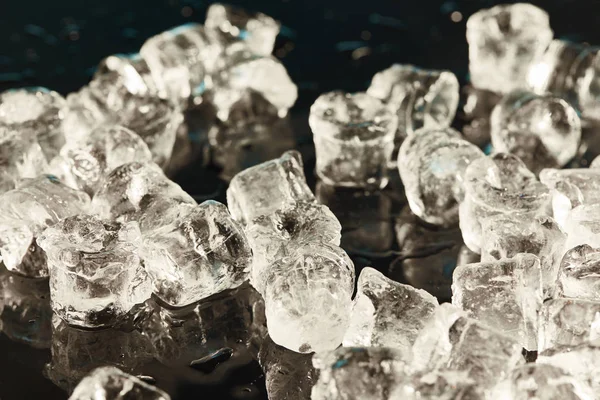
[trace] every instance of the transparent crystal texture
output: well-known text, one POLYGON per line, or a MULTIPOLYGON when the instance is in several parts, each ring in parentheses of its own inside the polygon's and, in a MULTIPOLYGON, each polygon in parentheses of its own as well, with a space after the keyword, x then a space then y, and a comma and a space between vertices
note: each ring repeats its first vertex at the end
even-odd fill
POLYGON ((564 230, 567 235, 567 240, 565 245, 565 249, 570 249, 582 244, 587 244, 596 247, 600 247, 600 204, 592 205, 581 205, 574 208, 569 213, 564 226, 564 230))
POLYGON ((530 4, 522 3, 508 5, 500 5, 487 9, 480 10, 471 16, 467 22, 467 39, 469 46, 469 64, 470 80, 475 87, 496 92, 506 93, 526 86, 529 68, 536 59, 541 56, 553 37, 553 32, 549 25, 549 16, 545 11, 530 4))
POLYGON ((69 398, 69 400, 132 400, 170 400, 170 396, 163 391, 153 386, 146 383, 135 376, 127 374, 115 367, 100 367, 93 371, 81 381, 69 398))
POLYGON ((566 297, 593 300, 600 301, 600 249, 585 244, 573 248, 566 252, 561 262, 557 282, 557 297, 566 297))
POLYGON ((115 219, 136 220, 141 219, 140 224, 143 231, 155 226, 160 226, 164 224, 164 220, 169 221, 168 215, 179 211, 178 206, 184 204, 196 205, 196 202, 181 187, 166 177, 157 164, 133 162, 116 167, 102 182, 92 201, 92 209, 104 219, 115 219))
POLYGON ((459 202, 464 197, 463 188, 464 175, 468 165, 476 159, 485 157, 484 153, 476 146, 463 139, 458 131, 451 128, 442 129, 422 129, 415 132, 402 143, 398 157, 398 168, 411 211, 426 222, 436 225, 448 226, 455 225, 458 221, 458 212, 459 202))
POLYGON ((499 214, 505 214, 521 220, 547 214, 549 206, 550 198, 548 190, 525 165, 517 156, 505 153, 498 153, 491 156, 477 159, 470 164, 466 171, 464 181, 464 198, 459 207, 459 220, 464 243, 473 251, 479 254, 482 240, 481 221, 487 217, 499 214))
POLYGON ((500 94, 476 88, 469 84, 461 87, 461 93, 464 98, 464 103, 458 111, 459 118, 464 119, 465 123, 461 130, 465 138, 483 149, 490 141, 490 116, 494 108, 502 97, 500 94))
MULTIPOLYGON (((113 86, 122 88, 128 93, 135 96, 152 96, 160 94, 152 76, 148 65, 138 52, 131 54, 119 54, 111 55, 104 59, 100 62, 94 75, 94 80, 102 80, 106 82, 110 82, 113 86)), ((107 102, 111 103, 117 100, 110 100, 107 102)))
POLYGON ((516 219, 509 215, 500 214, 482 220, 482 230, 485 234, 482 239, 481 250, 481 262, 488 262, 513 257, 519 253, 527 253, 535 255, 540 259, 545 298, 550 297, 554 290, 559 267, 565 250, 566 235, 552 218, 547 216, 540 216, 523 221, 516 219))
POLYGON ((591 400, 595 398, 593 391, 587 384, 576 377, 569 374, 561 368, 551 365, 530 363, 514 369, 507 380, 502 382, 494 388, 491 398, 497 399, 518 400, 538 399, 557 400, 591 400))
POLYGON ((132 131, 119 125, 103 125, 93 130, 91 134, 82 141, 68 143, 61 149, 60 156, 54 159, 53 163, 64 182, 70 186, 84 191, 91 195, 95 193, 104 177, 117 167, 124 164, 136 161, 141 162, 152 162, 152 155, 145 142, 136 134, 132 131))
POLYGON ((512 258, 457 266, 453 274, 452 295, 452 304, 466 311, 468 315, 495 330, 520 341, 524 348, 531 351, 537 350, 538 321, 538 313, 543 301, 541 265, 538 258, 531 254, 517 254, 512 258))
POLYGON ((398 387, 390 397, 390 399, 417 400, 425 399, 432 400, 482 400, 486 399, 484 392, 468 374, 464 371, 437 371, 418 373, 410 377, 405 383, 398 387))
POLYGON ((63 184, 52 175, 44 175, 34 179, 28 180, 21 186, 0 196, 0 252, 4 264, 10 271, 31 277, 48 277, 48 271, 46 263, 46 256, 36 243, 35 239, 48 227, 67 217, 89 211, 90 198, 83 192, 74 190, 63 184))
POLYGON ((3 193, 14 188, 19 185, 20 181, 27 178, 35 178, 41 174, 49 171, 47 160, 34 134, 30 132, 24 132, 19 129, 14 129, 8 126, 0 124, 0 193, 3 193))
POLYGON ((544 168, 563 167, 577 154, 581 138, 581 121, 575 109, 566 101, 559 97, 549 94, 539 95, 523 90, 516 90, 506 95, 494 109, 491 115, 491 141, 495 151, 515 154, 520 157, 530 170, 537 173, 544 168))
POLYGON ((449 304, 443 304, 438 307, 421 332, 413 347, 413 356, 411 366, 412 370, 427 372, 438 370, 445 371, 466 372, 467 377, 484 388, 488 388, 495 382, 504 378, 517 365, 523 362, 521 353, 522 347, 517 339, 503 334, 477 321, 466 316, 464 312, 449 304))
POLYGON ((540 351, 556 347, 567 346, 575 346, 597 338, 598 333, 600 333, 600 302, 570 298, 557 298, 544 302, 540 311, 539 326, 539 340, 538 347, 540 351))
POLYGON ((449 71, 421 69, 411 65, 394 64, 389 68, 375 74, 368 90, 367 94, 379 99, 387 104, 398 116, 398 129, 396 135, 399 139, 409 136, 418 129, 425 128, 431 129, 449 127, 453 120, 459 103, 459 84, 455 75, 449 71))
POLYGON ((540 176, 540 181, 546 185, 550 190, 552 197, 552 205, 554 217, 561 227, 565 226, 567 221, 569 212, 574 208, 583 204, 587 205, 600 204, 600 170, 592 168, 580 168, 578 169, 566 169, 562 170, 554 169, 546 169, 541 171, 540 176))
POLYGON ((153 282, 155 292, 163 301, 173 306, 182 306, 198 301, 227 289, 232 289, 242 284, 248 278, 252 256, 252 251, 241 228, 230 216, 225 205, 211 200, 203 202, 178 219, 145 234, 142 257, 145 263, 145 267, 153 282))
POLYGON ((538 58, 529 70, 527 83, 537 94, 552 93, 565 99, 578 108, 584 118, 596 120, 600 118, 600 104, 597 99, 600 88, 598 78, 600 67, 598 56, 598 48, 583 44, 576 43, 564 40, 555 39, 549 45, 542 56, 538 58))
POLYGON ((412 346, 424 324, 438 305, 437 299, 425 291, 391 280, 373 268, 367 267, 362 270, 358 279, 358 286, 349 326, 344 337, 343 345, 347 347, 391 347, 400 351, 410 357, 412 346))
POLYGON ((307 184, 303 169, 302 159, 300 153, 294 150, 286 152, 279 158, 265 162, 244 170, 233 177, 227 190, 227 203, 232 216, 241 223, 246 224, 258 217, 265 216, 292 206, 299 201, 314 202, 314 196, 307 184))
POLYGON ((316 172, 321 179, 329 184, 339 186, 364 187, 376 188, 385 186, 388 182, 387 166, 390 161, 394 145, 394 138, 397 125, 397 116, 379 100, 364 93, 350 94, 338 91, 322 94, 310 108, 309 122, 313 135, 317 160, 316 172))
POLYGON ((67 102, 60 94, 41 87, 30 87, 10 90, 0 93, 0 125, 6 125, 9 130, 17 130, 22 136, 29 135, 36 138, 41 147, 44 154, 48 160, 57 155, 65 140, 62 123, 67 111, 67 102))
POLYGON ((307 243, 292 254, 279 260, 268 269, 264 294, 268 331, 273 341, 279 345, 301 353, 316 352, 333 350, 342 342, 343 336, 348 326, 352 304, 351 298, 354 288, 354 265, 346 253, 338 247, 324 243, 307 243))
POLYGON ((370 400, 391 399, 390 395, 407 378, 406 361, 401 352, 393 348, 377 347, 340 347, 334 351, 313 355, 313 364, 319 371, 319 378, 312 391, 311 400, 344 400, 359 399, 370 400))
POLYGON ((276 38, 279 33, 280 27, 279 23, 272 18, 262 13, 249 13, 243 9, 229 5, 214 3, 208 8, 205 23, 206 30, 216 34, 220 41, 226 45, 242 41, 250 50, 256 54, 263 56, 267 56, 272 53, 275 43, 276 38))
POLYGON ((124 224, 100 219, 96 216, 81 215, 67 218, 47 229, 38 237, 37 242, 46 253, 48 260, 52 306, 55 313, 70 324, 85 327, 94 327, 111 325, 130 310, 136 304, 142 303, 150 297, 151 285, 137 252, 141 241, 139 228, 135 222, 124 224))
POLYGON ((251 277, 251 283, 259 292, 263 293, 267 272, 271 265, 278 260, 293 253, 298 245, 309 241, 315 243, 323 242, 338 246, 340 242, 342 227, 337 219, 327 206, 311 202, 299 202, 293 206, 280 210, 268 215, 258 217, 245 227, 245 232, 253 254, 251 277))

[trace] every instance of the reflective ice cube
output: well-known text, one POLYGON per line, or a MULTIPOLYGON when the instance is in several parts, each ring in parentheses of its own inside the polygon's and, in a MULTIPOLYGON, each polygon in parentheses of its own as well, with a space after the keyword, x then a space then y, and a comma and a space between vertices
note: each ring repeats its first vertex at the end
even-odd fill
POLYGON ((540 311, 539 326, 539 340, 538 347, 540 351, 556 347, 567 346, 575 346, 597 338, 600 333, 600 302, 573 298, 557 298, 544 302, 540 311))
POLYGON ((99 81, 110 82, 113 86, 121 88, 130 94, 137 96, 158 96, 160 93, 152 76, 148 65, 138 52, 133 54, 117 54, 109 56, 100 62, 93 79, 99 81))
POLYGON ((486 399, 483 389, 463 371, 437 371, 418 373, 412 376, 394 392, 391 398, 395 399, 410 400, 419 400, 423 399, 434 400, 482 400, 486 399))
POLYGON ((569 249, 582 244, 587 244, 596 247, 600 247, 600 204, 592 205, 580 205, 571 210, 568 215, 564 226, 564 230, 567 235, 567 239, 565 245, 565 249, 569 249))
POLYGON ((577 298, 600 301, 600 250, 585 244, 573 248, 566 252, 561 262, 558 273, 557 286, 557 296, 577 298))
POLYGON ((541 56, 553 37, 553 32, 549 25, 549 15, 541 9, 530 4, 521 3, 506 5, 500 5, 487 9, 480 10, 471 16, 467 22, 467 39, 469 46, 469 64, 470 80, 475 87, 503 93, 526 86, 527 74, 532 63, 541 56))
POLYGON ((376 188, 385 186, 388 182, 387 167, 392 155, 394 138, 397 125, 397 117, 379 100, 364 93, 349 94, 336 91, 321 95, 311 107, 309 121, 312 130, 317 160, 316 172, 321 179, 329 184, 339 186, 364 187, 376 188))

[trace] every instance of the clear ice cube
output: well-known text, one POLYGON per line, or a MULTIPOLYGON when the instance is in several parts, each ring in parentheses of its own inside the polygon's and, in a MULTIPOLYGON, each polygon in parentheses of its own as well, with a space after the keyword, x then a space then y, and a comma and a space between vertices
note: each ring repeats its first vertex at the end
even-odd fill
POLYGON ((469 66, 470 80, 475 87, 496 92, 506 93, 512 90, 525 87, 530 67, 535 60, 542 55, 546 48, 553 38, 553 32, 549 25, 549 17, 547 13, 534 5, 523 3, 499 5, 488 9, 483 9, 470 16, 467 22, 467 39, 469 46, 469 66))
POLYGON ((540 311, 539 326, 539 338, 538 347, 540 351, 556 347, 567 346, 575 346, 597 338, 600 321, 600 302, 573 298, 557 298, 544 302, 540 311))
POLYGON ((588 244, 584 244, 573 248, 566 252, 561 262, 558 274, 557 285, 557 297, 567 297, 592 300, 600 301, 600 249, 592 247, 588 244))
POLYGON ((419 373, 412 376, 392 394, 391 399, 414 400, 482 400, 486 399, 485 394, 473 379, 469 378, 468 374, 463 371, 440 371, 436 371, 419 373))
POLYGON ((574 208, 569 212, 563 228, 567 236, 565 245, 565 249, 570 249, 582 244, 587 244, 596 247, 600 247, 600 204, 595 204, 591 205, 581 205, 574 208))
POLYGON ((329 184, 337 186, 364 187, 378 188, 387 185, 387 167, 391 159, 398 120, 394 113, 379 100, 364 93, 350 94, 338 91, 322 94, 311 107, 309 121, 313 134, 317 161, 316 170, 318 176, 329 184))
POLYGON ((107 82, 111 82, 112 86, 118 87, 132 95, 143 97, 148 96, 161 95, 152 76, 148 65, 138 52, 131 54, 119 54, 111 55, 101 61, 98 66, 93 79, 107 82))

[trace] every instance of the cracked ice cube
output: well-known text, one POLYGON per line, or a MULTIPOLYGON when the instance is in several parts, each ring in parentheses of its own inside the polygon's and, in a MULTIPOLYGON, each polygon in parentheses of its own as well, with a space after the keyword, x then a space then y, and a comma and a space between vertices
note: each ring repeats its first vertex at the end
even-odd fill
POLYGON ((343 346, 361 346, 392 347, 409 356, 413 344, 427 320, 438 305, 437 299, 425 291, 393 281, 374 269, 367 267, 362 270, 358 280, 358 286, 349 326, 343 341, 343 346))
POLYGON ((464 197, 462 184, 465 172, 469 164, 479 158, 485 157, 484 153, 477 147, 462 138, 459 132, 451 128, 443 129, 423 129, 417 131, 402 143, 398 157, 398 168, 405 190, 408 202, 412 212, 425 221, 432 224, 446 226, 453 225, 458 222, 458 202, 464 197))
POLYGON ((48 277, 48 269, 46 263, 46 255, 38 246, 35 239, 48 227, 66 217, 87 212, 89 208, 90 200, 88 195, 83 192, 72 189, 63 184, 52 175, 45 175, 26 181, 23 185, 0 196, 0 252, 4 265, 13 272, 32 277, 48 277))
POLYGON ((459 83, 455 75, 449 71, 421 69, 411 65, 394 64, 389 68, 374 75, 367 94, 385 102, 398 116, 398 127, 395 139, 400 139, 410 135, 418 129, 425 128, 431 129, 449 127, 453 120, 459 103, 459 83))
POLYGON ((165 392, 149 384, 134 376, 127 374, 115 367, 101 367, 94 370, 81 381, 75 389, 69 400, 115 400, 119 399, 140 400, 170 400, 170 396, 165 392))
POLYGON ((479 253, 482 239, 481 222, 484 218, 494 215, 501 214, 509 215, 522 220, 540 215, 546 215, 550 200, 548 190, 524 164, 517 156, 505 153, 498 153, 491 156, 477 159, 470 164, 466 171, 464 181, 464 198, 459 207, 459 222, 465 244, 473 251, 479 253))
POLYGON ((566 252, 561 262, 558 274, 557 285, 557 297, 568 297, 600 301, 600 250, 589 245, 585 244, 573 248, 566 252))
POLYGON ((351 299, 354 288, 355 271, 353 263, 344 251, 338 247, 324 243, 306 243, 289 256, 282 258, 272 265, 267 273, 264 295, 268 330, 274 342, 289 349, 303 353, 333 350, 342 342, 343 336, 348 326, 352 303, 351 299))
POLYGON ((463 309, 471 317, 502 333, 519 340, 523 347, 528 350, 537 350, 538 314, 543 300, 541 267, 539 259, 534 254, 518 254, 511 258, 458 266, 453 272, 452 297, 452 304, 463 309))
POLYGON ((500 5, 487 9, 480 10, 471 16, 467 22, 467 39, 469 46, 469 69, 471 82, 475 87, 497 92, 506 93, 514 89, 525 87, 529 69, 533 62, 542 55, 552 39, 553 33, 549 25, 549 18, 547 13, 541 9, 530 4, 522 3, 507 5, 500 5))
POLYGON ((538 347, 540 351, 556 347, 567 346, 576 346, 591 340, 597 339, 600 332, 600 302, 573 298, 557 298, 544 302, 540 311, 539 326, 539 340, 538 347))
POLYGON ((23 136, 30 134, 36 138, 41 147, 44 154, 48 160, 57 155, 65 140, 62 123, 67 111, 67 104, 65 99, 57 93, 41 87, 31 87, 5 91, 0 94, 0 125, 5 125, 11 130, 17 130, 23 136))
POLYGON ((47 253, 49 270, 52 307, 55 313, 70 324, 85 327, 94 327, 111 325, 124 315, 136 304, 142 303, 151 296, 151 285, 137 253, 141 240, 139 228, 135 222, 124 224, 100 219, 96 216, 80 215, 65 219, 44 231, 37 239, 38 245, 47 253))
POLYGON ((494 109, 491 115, 491 141, 495 151, 515 154, 520 157, 530 170, 538 174, 543 168, 563 167, 577 154, 581 138, 581 122, 575 109, 566 101, 559 97, 547 94, 539 95, 523 90, 517 90, 506 95, 494 109))
POLYGON ((293 205, 299 201, 314 202, 314 196, 307 184, 303 169, 302 159, 300 153, 294 150, 286 152, 279 158, 265 162, 247 169, 234 176, 227 190, 227 204, 234 219, 246 224, 258 217, 268 215, 293 205))
POLYGON ((313 132, 317 162, 316 171, 321 179, 330 185, 357 187, 384 187, 388 182, 387 167, 391 159, 395 133, 397 126, 397 116, 379 100, 364 93, 349 94, 338 91, 322 94, 310 108, 309 124, 313 132))
POLYGON ((248 242, 241 228, 231 217, 223 204, 213 201, 207 201, 195 207, 178 219, 145 234, 142 257, 145 263, 145 267, 153 282, 155 294, 171 306, 183 306, 200 300, 225 290, 234 288, 242 284, 248 277, 252 255, 248 242))

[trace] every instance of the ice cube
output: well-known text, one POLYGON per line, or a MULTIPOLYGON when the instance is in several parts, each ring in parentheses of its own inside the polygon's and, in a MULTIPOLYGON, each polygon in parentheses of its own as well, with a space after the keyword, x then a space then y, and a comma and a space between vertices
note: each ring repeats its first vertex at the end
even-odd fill
POLYGON ((362 270, 358 279, 358 286, 349 326, 344 337, 343 345, 347 347, 355 346, 362 347, 391 347, 400 351, 406 355, 410 355, 412 346, 424 325, 438 304, 437 299, 425 291, 391 280, 373 268, 367 267, 362 270))
POLYGON ((48 260, 52 306, 55 313, 70 324, 85 327, 95 327, 111 325, 126 314, 133 306, 147 300, 151 294, 151 285, 138 254, 141 239, 138 225, 134 221, 124 224, 100 219, 95 216, 80 215, 67 218, 45 230, 37 239, 38 244, 46 253, 48 260))
POLYGON ((252 251, 241 228, 231 217, 223 204, 213 201, 205 201, 177 219, 163 226, 145 233, 142 256, 147 271, 153 282, 155 292, 163 301, 172 306, 183 306, 203 299, 227 289, 232 289, 242 284, 248 278, 252 256, 252 251))
POLYGON ((84 192, 74 190, 61 183, 56 177, 49 175, 45 175, 26 181, 23 185, 0 196, 0 252, 4 265, 11 271, 30 277, 48 277, 48 268, 46 264, 46 254, 37 245, 35 239, 48 227, 53 225, 63 218, 89 211, 90 199, 84 192))
POLYGON ((101 367, 94 370, 81 381, 68 400, 115 400, 119 399, 142 400, 171 400, 170 396, 165 392, 149 384, 134 376, 127 374, 115 367, 101 367))
POLYGON ((313 134, 317 161, 316 172, 321 179, 329 184, 337 186, 364 187, 378 188, 387 185, 387 166, 391 159, 398 120, 394 113, 379 100, 364 93, 349 94, 338 91, 322 94, 311 107, 309 121, 313 134))
POLYGON ((303 169, 301 154, 294 150, 286 152, 279 158, 265 162, 247 169, 234 176, 227 190, 227 204, 234 219, 246 224, 258 217, 268 215, 293 205, 299 201, 314 202, 314 196, 307 184, 303 169))
POLYGON ((558 274, 557 285, 557 297, 568 297, 600 301, 600 250, 589 245, 585 244, 573 248, 566 252, 561 262, 558 274))
POLYGON ((31 87, 10 90, 0 93, 0 125, 6 125, 9 130, 15 130, 24 136, 31 134, 32 137, 36 138, 48 160, 57 155, 60 149, 65 142, 65 136, 63 132, 62 122, 66 114, 67 103, 65 99, 57 93, 41 87, 31 87))
POLYGON ((507 5, 500 5, 479 11, 469 17, 467 24, 467 39, 469 46, 469 64, 470 80, 475 87, 497 92, 506 93, 512 90, 525 87, 530 66, 537 58, 541 56, 553 37, 553 32, 549 25, 549 15, 541 9, 530 4, 520 3, 507 5))
POLYGON ((458 266, 454 271, 452 289, 452 303, 466 311, 468 315, 497 331, 519 340, 524 348, 531 351, 537 350, 538 321, 538 313, 541 307, 543 299, 541 266, 539 260, 534 254, 518 254, 511 258, 458 266))
POLYGON ((477 159, 470 164, 466 171, 464 181, 464 198, 459 207, 459 222, 465 244, 473 251, 479 253, 482 239, 481 220, 492 215, 504 214, 523 220, 537 216, 547 214, 550 198, 547 188, 537 180, 535 174, 528 170, 525 165, 517 156, 505 153, 498 153, 491 156, 477 159))
POLYGON ((515 154, 520 157, 530 170, 538 174, 543 168, 563 167, 577 154, 581 138, 581 121, 575 109, 566 101, 559 97, 547 94, 540 96, 522 89, 511 92, 505 96, 495 108, 491 115, 491 141, 495 151, 515 154))
POLYGON ((449 71, 423 69, 410 65, 395 64, 390 67, 374 75, 367 94, 383 101, 398 115, 397 144, 403 138, 410 135, 418 129, 425 128, 431 129, 448 127, 453 121, 459 101, 459 83, 455 75, 449 71))
POLYGON ((569 212, 564 225, 564 230, 567 236, 565 245, 565 249, 569 249, 582 244, 587 244, 596 247, 600 247, 600 204, 594 204, 592 205, 581 205, 576 207, 569 212))
POLYGON ((540 311, 539 326, 539 351, 562 346, 575 346, 596 338, 598 331, 598 324, 600 320, 600 302, 571 298, 557 298, 544 302, 540 311))
POLYGON ((482 400, 486 399, 485 395, 481 387, 477 386, 474 380, 468 377, 468 374, 464 371, 433 371, 415 374, 396 390, 390 398, 392 399, 413 400, 419 400, 423 399, 434 400, 482 400))
POLYGON ((348 326, 352 303, 351 299, 354 288, 354 264, 343 250, 330 244, 310 242, 297 249, 292 255, 282 258, 272 265, 267 272, 264 296, 265 301, 267 324, 270 335, 274 342, 289 349, 303 353, 333 350, 342 342, 343 336, 348 326))
POLYGON ((121 88, 129 94, 142 97, 147 96, 159 96, 159 91, 152 76, 148 65, 138 52, 131 54, 117 54, 109 56, 100 62, 92 80, 111 82, 111 85, 121 88))
POLYGON ((408 202, 412 212, 427 222, 435 225, 450 226, 458 223, 458 203, 463 197, 463 183, 465 171, 470 163, 479 158, 485 157, 484 153, 477 147, 462 138, 459 132, 451 128, 422 129, 415 132, 402 143, 398 157, 398 168, 405 190, 408 202))

